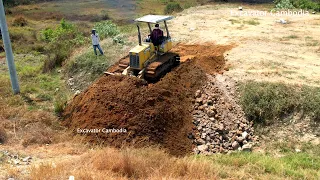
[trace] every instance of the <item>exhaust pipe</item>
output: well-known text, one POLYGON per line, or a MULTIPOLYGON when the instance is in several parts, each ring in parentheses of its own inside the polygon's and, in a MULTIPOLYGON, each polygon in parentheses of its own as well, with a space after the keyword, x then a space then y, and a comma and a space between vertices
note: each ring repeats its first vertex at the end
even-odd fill
POLYGON ((141 35, 140 30, 139 24, 138 26, 137 24, 138 31, 138 35, 139 45, 142 45, 141 35))

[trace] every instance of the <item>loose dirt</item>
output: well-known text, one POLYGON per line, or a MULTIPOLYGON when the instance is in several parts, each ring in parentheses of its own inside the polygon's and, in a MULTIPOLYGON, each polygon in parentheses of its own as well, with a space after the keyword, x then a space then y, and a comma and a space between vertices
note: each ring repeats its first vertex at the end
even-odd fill
POLYGON ((207 73, 212 75, 218 73, 216 72, 221 73, 223 69, 224 71, 225 64, 224 53, 227 51, 232 49, 235 45, 223 45, 217 46, 209 43, 201 45, 194 44, 196 45, 191 45, 179 44, 172 50, 178 53, 181 57, 182 62, 188 60, 195 60, 195 63, 199 66, 207 73))
POLYGON ((225 62, 221 54, 223 47, 226 51, 230 46, 219 47, 213 45, 200 45, 196 46, 182 45, 178 45, 175 51, 181 53, 182 56, 189 54, 194 55, 193 60, 187 60, 155 84, 147 84, 143 81, 136 78, 121 76, 102 76, 85 91, 74 98, 68 105, 65 110, 63 124, 72 129, 76 134, 78 128, 83 129, 125 129, 127 133, 86 133, 86 139, 91 142, 119 147, 130 146, 138 147, 154 145, 159 145, 168 150, 169 153, 175 155, 183 155, 192 152, 192 140, 188 139, 188 135, 192 130, 192 99, 195 91, 201 87, 206 79, 206 70, 210 73, 218 72, 223 69, 225 62), (206 65, 203 69, 199 66, 200 62, 206 65), (217 48, 221 52, 216 52, 217 48))

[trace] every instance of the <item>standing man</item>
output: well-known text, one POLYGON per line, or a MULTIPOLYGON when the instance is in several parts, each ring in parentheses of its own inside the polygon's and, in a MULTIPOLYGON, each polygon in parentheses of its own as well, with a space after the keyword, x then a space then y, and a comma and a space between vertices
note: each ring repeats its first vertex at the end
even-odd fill
POLYGON ((92 42, 94 50, 95 55, 97 55, 97 53, 96 49, 97 47, 99 51, 102 56, 104 54, 99 44, 99 39, 100 41, 98 34, 97 34, 95 29, 92 29, 92 35, 91 33, 92 42))

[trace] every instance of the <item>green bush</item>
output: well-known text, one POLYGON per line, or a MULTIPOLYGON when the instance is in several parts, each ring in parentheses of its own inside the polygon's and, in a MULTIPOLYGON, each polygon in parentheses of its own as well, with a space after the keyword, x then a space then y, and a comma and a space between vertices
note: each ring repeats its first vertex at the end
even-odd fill
POLYGON ((43 71, 43 72, 47 72, 52 70, 53 69, 57 66, 61 66, 65 59, 67 59, 69 55, 74 47, 78 47, 86 42, 84 35, 80 32, 79 32, 77 27, 74 25, 65 21, 66 20, 62 19, 59 26, 55 29, 48 28, 42 31, 41 34, 41 39, 46 42, 47 42, 47 45, 45 51, 48 57, 44 64, 43 71))
POLYGON ((295 8, 300 9, 308 9, 316 11, 320 11, 320 1, 304 0, 275 0, 274 2, 276 6, 275 5, 276 9, 293 9, 295 8))
POLYGON ((313 119, 320 121, 320 88, 315 88, 306 86, 302 88, 301 98, 302 97, 301 101, 302 107, 304 110, 304 111, 308 113, 308 112, 312 114, 313 119))
POLYGON ((181 12, 183 9, 178 2, 169 2, 166 6, 164 10, 165 15, 166 14, 170 14, 174 12, 181 12))
POLYGON ((97 34, 98 32, 100 38, 103 39, 109 37, 114 37, 121 33, 120 32, 115 24, 114 24, 110 21, 102 21, 104 22, 99 22, 94 25, 94 27, 97 31, 97 34))
POLYGON ((113 38, 113 42, 115 43, 124 44, 125 43, 124 40, 123 36, 119 35, 118 35, 114 37, 113 38))
POLYGON ((295 8, 302 9, 312 9, 310 10, 320 11, 320 2, 315 2, 311 0, 292 0, 292 3, 295 8))
POLYGON ((278 9, 293 9, 294 7, 291 1, 289 0, 278 0, 280 1, 276 2, 276 6, 274 6, 278 9))
POLYGON ((55 99, 54 106, 54 112, 55 112, 57 116, 61 117, 65 107, 66 107, 67 101, 65 96, 59 96, 55 99))
POLYGON ((300 88, 295 86, 291 86, 280 83, 259 82, 250 81, 245 83, 240 86, 241 91, 241 95, 240 102, 248 118, 256 122, 261 123, 272 123, 276 118, 280 118, 286 115, 290 114, 296 110, 301 110, 307 115, 311 116, 315 120, 320 120, 320 88, 309 87, 305 86, 306 87, 300 88))
POLYGON ((77 31, 76 32, 76 27, 72 24, 68 22, 67 22, 63 19, 62 19, 59 26, 55 29, 48 28, 42 31, 41 34, 42 34, 41 39, 48 42, 51 42, 59 40, 64 37, 65 38, 66 36, 68 40, 69 39, 68 36, 73 36, 75 35, 77 31))

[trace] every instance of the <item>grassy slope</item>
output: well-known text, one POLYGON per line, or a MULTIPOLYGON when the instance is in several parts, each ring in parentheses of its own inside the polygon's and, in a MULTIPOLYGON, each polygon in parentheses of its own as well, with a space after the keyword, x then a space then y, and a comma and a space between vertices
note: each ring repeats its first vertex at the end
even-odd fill
POLYGON ((320 88, 318 87, 287 85, 283 83, 255 82, 253 81, 249 81, 242 84, 241 89, 241 103, 247 116, 252 120, 253 120, 257 123, 263 123, 270 124, 278 118, 282 118, 294 112, 301 111, 303 112, 304 116, 309 116, 313 121, 320 122, 320 88))
POLYGON ((258 153, 234 153, 227 155, 218 154, 210 156, 191 156, 180 158, 170 156, 160 150, 152 148, 138 149, 127 149, 117 150, 108 148, 105 148, 83 153, 79 158, 62 160, 54 165, 50 163, 46 163, 37 167, 31 166, 30 179, 46 179, 50 178, 57 179, 65 179, 69 176, 72 175, 80 179, 86 179, 91 178, 102 179, 106 178, 111 179, 125 179, 129 178, 138 179, 161 179, 165 178, 184 179, 282 179, 299 179, 303 178, 310 179, 315 179, 320 176, 318 169, 320 168, 320 161, 319 157, 304 153, 285 153, 280 157, 277 158, 270 154, 258 153))
MULTIPOLYGON (((86 180, 88 176, 103 177, 107 175, 115 178, 124 177, 153 178, 157 179, 161 177, 190 179, 201 178, 205 179, 212 178, 234 178, 238 179, 243 178, 279 179, 288 178, 307 178, 312 179, 320 176, 318 169, 320 168, 319 151, 309 151, 309 149, 320 149, 311 145, 300 153, 295 153, 293 149, 288 148, 280 153, 281 157, 268 153, 237 153, 229 155, 215 155, 207 157, 199 156, 191 156, 177 159, 155 149, 137 150, 133 149, 117 151, 106 148, 101 150, 99 149, 89 152, 85 150, 79 158, 57 164, 55 168, 49 164, 44 164, 38 167, 32 166, 30 178, 35 179, 45 179, 50 176, 59 178, 68 176, 72 174, 86 180), (83 166, 89 167, 91 171, 83 171, 83 166)), ((36 46, 43 46, 42 42, 37 42, 37 32, 46 27, 54 26, 59 22, 54 19, 44 20, 40 22, 33 19, 39 18, 33 15, 45 11, 61 12, 66 13, 62 10, 72 4, 63 7, 54 2, 45 4, 42 9, 35 5, 17 7, 13 12, 17 11, 22 12, 26 17, 30 16, 30 23, 27 27, 12 27, 10 23, 13 19, 12 15, 8 17, 9 29, 17 39, 13 44, 15 51, 20 53, 15 55, 16 64, 21 86, 22 95, 12 96, 8 74, 6 66, 1 66, 0 85, 1 98, 0 107, 0 113, 1 125, 7 133, 8 139, 7 143, 14 146, 34 144, 39 145, 50 143, 68 142, 69 138, 62 138, 54 133, 56 129, 61 133, 65 132, 58 124, 58 119, 54 114, 54 102, 72 97, 58 68, 50 73, 41 73, 41 69, 46 56, 37 51, 36 46), (21 38, 26 38, 30 42, 35 42, 34 48, 30 47, 30 43, 23 44, 21 38), (32 132, 26 132, 27 125, 32 127, 32 132), (25 11, 31 7, 31 11, 25 11)), ((147 0, 140 0, 139 5, 141 14, 156 12, 162 15, 165 5, 165 1, 147 0), (146 7, 156 7, 151 10, 146 7)), ((92 55, 92 48, 88 45, 82 53, 73 57, 68 64, 78 61, 85 64, 80 67, 96 67, 86 65, 98 63, 92 55)), ((126 49, 122 46, 113 46, 112 42, 106 41, 102 48, 111 53, 116 49, 124 53, 126 49)), ((16 168, 8 167, 4 161, 0 161, 2 166, 8 168, 6 176, 24 177, 16 168)), ((99 63, 111 59, 117 59, 116 54, 112 54, 108 57, 98 59, 99 63)), ((182 7, 187 7, 193 5, 195 0, 182 1, 182 7)), ((131 26, 125 27, 125 32, 131 32, 131 26)), ((94 74, 91 81, 99 74, 94 74)), ((87 4, 80 4, 83 8, 87 4)), ((88 26, 93 25, 89 21, 88 26)), ((94 69, 86 69, 89 71, 94 69)))

